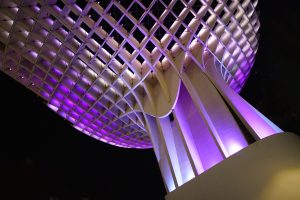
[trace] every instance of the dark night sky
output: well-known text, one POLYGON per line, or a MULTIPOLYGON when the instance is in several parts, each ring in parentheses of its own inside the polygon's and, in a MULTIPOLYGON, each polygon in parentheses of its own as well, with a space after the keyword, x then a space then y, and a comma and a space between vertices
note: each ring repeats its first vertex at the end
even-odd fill
MULTIPOLYGON (((82 134, 70 126, 68 122, 64 120, 45 106, 38 97, 10 78, 0 72, 0 82, 1 96, 0 100, 1 110, 0 169, 0 195, 8 196, 4 199, 89 199, 163 199, 165 192, 163 183, 155 157, 152 150, 133 150, 114 147, 103 143, 82 134)), ((299 12, 300 5, 299 1, 271 1, 261 0, 259 4, 261 25, 260 34, 260 45, 255 65, 241 95, 259 110, 286 131, 300 133, 300 92, 298 80, 300 64, 296 61, 299 57, 300 33, 298 21, 300 19, 299 12)))
POLYGON ((261 26, 260 33, 259 48, 255 63, 252 72, 241 93, 245 99, 274 122, 285 131, 300 133, 300 84, 299 79, 300 65, 298 60, 300 56, 300 29, 299 25, 300 13, 300 1, 295 0, 283 1, 272 1, 260 0, 259 5, 261 26))

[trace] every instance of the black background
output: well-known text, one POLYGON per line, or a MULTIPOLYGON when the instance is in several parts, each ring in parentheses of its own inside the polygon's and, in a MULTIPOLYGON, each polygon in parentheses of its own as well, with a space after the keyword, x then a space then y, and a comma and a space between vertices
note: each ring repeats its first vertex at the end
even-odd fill
MULTIPOLYGON (((84 200, 93 199, 164 199, 165 191, 153 150, 133 150, 114 147, 103 143, 82 134, 70 126, 68 122, 64 120, 45 106, 40 99, 16 82, 1 72, 0 77, 0 87, 1 91, 0 102, 1 109, 0 146, 0 199, 80 199, 84 200)), ((259 49, 254 67, 241 95, 285 131, 300 133, 300 112, 299 65, 298 61, 299 57, 300 34, 299 23, 300 6, 298 1, 272 1, 260 0, 259 5, 261 23, 259 49)))

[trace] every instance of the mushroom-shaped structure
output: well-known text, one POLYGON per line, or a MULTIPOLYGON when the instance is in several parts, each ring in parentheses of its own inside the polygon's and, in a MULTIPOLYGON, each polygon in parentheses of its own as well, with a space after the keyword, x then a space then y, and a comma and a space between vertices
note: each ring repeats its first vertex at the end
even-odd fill
POLYGON ((3 0, 1 4, 0 23, 1 70, 41 97, 50 108, 69 121, 75 128, 92 137, 113 145, 129 148, 154 148, 160 166, 167 190, 171 191, 243 148, 251 142, 282 131, 245 101, 237 94, 242 88, 254 62, 258 45, 257 32, 260 26, 255 9, 257 1, 247 0, 240 1, 224 0, 146 0, 118 1, 102 0, 98 1, 52 0, 47 1, 17 0, 3 0))

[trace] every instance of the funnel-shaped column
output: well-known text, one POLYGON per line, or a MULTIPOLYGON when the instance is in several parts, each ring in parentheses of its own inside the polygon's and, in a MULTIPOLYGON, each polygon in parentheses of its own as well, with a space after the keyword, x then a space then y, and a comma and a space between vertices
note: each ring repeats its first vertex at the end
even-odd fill
POLYGON ((218 79, 218 73, 214 68, 206 74, 195 64, 190 64, 181 75, 182 83, 177 101, 170 115, 162 118, 147 116, 148 131, 151 135, 154 148, 168 192, 172 191, 183 184, 204 172, 228 157, 246 147, 251 143, 262 138, 269 135, 281 132, 279 128, 267 133, 262 129, 257 128, 258 125, 265 126, 270 124, 270 121, 239 96, 239 95, 222 83, 222 79, 218 79), (248 123, 248 114, 250 114, 254 122, 248 123), (252 130, 256 130, 254 134, 252 130))

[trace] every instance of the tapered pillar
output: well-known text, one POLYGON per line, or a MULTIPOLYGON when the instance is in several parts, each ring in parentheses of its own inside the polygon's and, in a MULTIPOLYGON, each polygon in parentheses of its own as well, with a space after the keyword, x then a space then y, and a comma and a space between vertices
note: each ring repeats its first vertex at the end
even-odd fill
POLYGON ((261 139, 274 134, 278 133, 283 132, 282 130, 252 106, 242 98, 234 91, 227 85, 220 75, 218 71, 223 67, 222 64, 217 61, 212 57, 208 61, 207 74, 210 79, 222 96, 227 103, 233 110, 253 137, 257 139, 261 139))
POLYGON ((273 126, 271 122, 244 100, 235 92, 228 87, 225 82, 221 79, 214 62, 208 62, 205 72, 201 69, 195 63, 191 62, 180 75, 182 81, 177 101, 170 115, 165 117, 157 117, 147 116, 147 122, 155 151, 168 192, 171 192, 185 183, 198 176, 224 160, 248 146, 252 142, 256 141, 276 133, 283 132, 277 127, 273 126), (266 129, 260 127, 267 127, 266 129))

